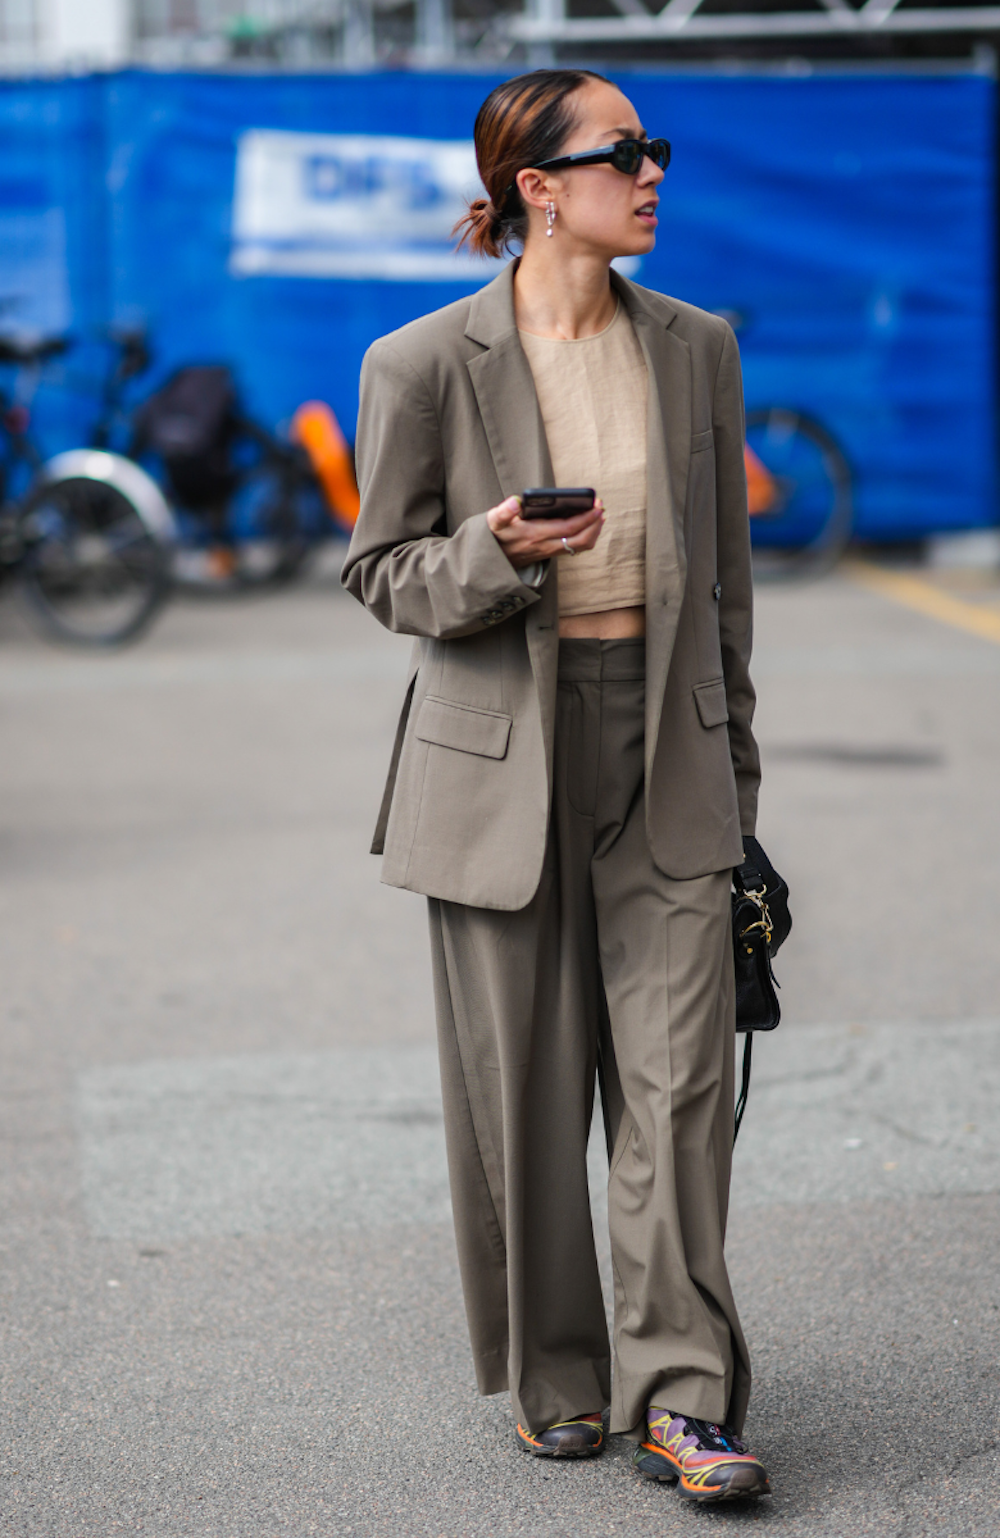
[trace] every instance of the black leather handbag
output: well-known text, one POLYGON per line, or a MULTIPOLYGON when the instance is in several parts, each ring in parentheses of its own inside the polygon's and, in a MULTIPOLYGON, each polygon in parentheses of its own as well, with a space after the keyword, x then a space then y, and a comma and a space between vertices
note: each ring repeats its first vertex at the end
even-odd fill
POLYGON ((748 836, 743 838, 744 862, 733 870, 732 917, 736 1003, 736 1030, 745 1034, 741 1092, 736 1108, 734 1140, 738 1133, 746 1105, 750 1083, 753 1033, 758 1030, 773 1030, 781 1022, 772 959, 790 932, 792 922, 788 904, 788 886, 772 866, 758 841, 748 836))

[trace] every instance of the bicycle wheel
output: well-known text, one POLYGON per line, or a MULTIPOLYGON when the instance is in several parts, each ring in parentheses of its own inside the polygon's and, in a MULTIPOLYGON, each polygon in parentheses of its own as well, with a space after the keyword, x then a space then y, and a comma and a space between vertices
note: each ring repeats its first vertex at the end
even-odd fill
POLYGON ((835 440, 819 423, 804 414, 788 408, 772 407, 747 412, 747 467, 755 577, 766 579, 818 575, 832 567, 843 553, 850 536, 853 519, 852 479, 849 465, 835 440))
POLYGON ((34 616, 48 635, 70 644, 110 647, 135 638, 148 627, 170 591, 170 548, 154 533, 127 494, 105 481, 82 476, 42 483, 23 504, 18 522, 23 551, 21 565, 22 589, 34 616))

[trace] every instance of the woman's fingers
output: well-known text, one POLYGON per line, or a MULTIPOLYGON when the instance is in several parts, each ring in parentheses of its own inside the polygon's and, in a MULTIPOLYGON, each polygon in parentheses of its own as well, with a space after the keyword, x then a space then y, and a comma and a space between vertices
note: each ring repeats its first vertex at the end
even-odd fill
POLYGON ((521 519, 521 499, 515 495, 487 511, 487 521, 494 534, 520 520, 526 535, 529 530, 540 540, 570 538, 602 520, 604 515, 603 503, 598 498, 592 508, 566 518, 551 518, 521 519))
POLYGON ((599 537, 604 523, 604 507, 598 501, 593 509, 571 518, 556 520, 538 520, 538 537, 544 544, 546 556, 566 552, 562 542, 565 538, 576 549, 592 548, 599 537))
POLYGON ((563 540, 571 544, 573 553, 593 548, 601 532, 605 514, 602 502, 598 499, 591 510, 563 519, 526 519, 521 517, 521 498, 512 496, 486 513, 488 525, 502 546, 509 560, 517 567, 526 566, 567 552, 563 540))
POLYGON ((557 537, 572 538, 593 527, 600 528, 604 518, 604 504, 597 500, 592 509, 567 519, 550 521, 550 531, 557 537))
POLYGON ((598 499, 591 510, 563 519, 551 519, 523 520, 525 525, 533 524, 542 539, 559 541, 563 538, 573 539, 592 529, 598 532, 603 523, 605 514, 603 505, 598 499))
POLYGON ((546 556, 554 556, 559 557, 569 554, 575 555, 594 548, 598 542, 599 530, 593 534, 589 534, 585 537, 578 536, 572 540, 568 540, 565 546, 562 541, 554 542, 551 548, 545 552, 546 556))
POLYGON ((550 526, 553 539, 549 554, 558 555, 581 552, 595 547, 604 525, 604 506, 598 499, 593 509, 582 515, 562 521, 562 527, 565 531, 556 535, 554 527, 550 526))
POLYGON ((492 532, 497 535, 503 529, 509 528, 512 523, 519 518, 521 510, 521 499, 516 496, 512 496, 487 512, 487 522, 492 532))

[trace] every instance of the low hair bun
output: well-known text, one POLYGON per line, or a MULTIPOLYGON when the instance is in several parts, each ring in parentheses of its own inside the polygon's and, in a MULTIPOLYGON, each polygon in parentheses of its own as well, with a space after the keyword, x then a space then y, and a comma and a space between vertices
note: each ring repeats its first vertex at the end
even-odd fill
POLYGON ((453 235, 462 232, 459 239, 457 249, 468 243, 470 250, 476 254, 486 257, 499 257, 505 245, 503 218, 489 198, 482 197, 468 202, 466 214, 454 226, 453 235))

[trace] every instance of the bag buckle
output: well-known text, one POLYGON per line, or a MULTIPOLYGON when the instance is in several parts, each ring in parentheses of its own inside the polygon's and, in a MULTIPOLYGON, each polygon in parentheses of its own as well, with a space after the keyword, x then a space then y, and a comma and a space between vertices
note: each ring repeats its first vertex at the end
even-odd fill
POLYGON ((759 911, 760 917, 756 920, 741 930, 741 939, 757 930, 763 931, 766 945, 770 948, 773 932, 773 925, 766 901, 766 886, 755 890, 745 889, 743 895, 749 899, 759 911))

